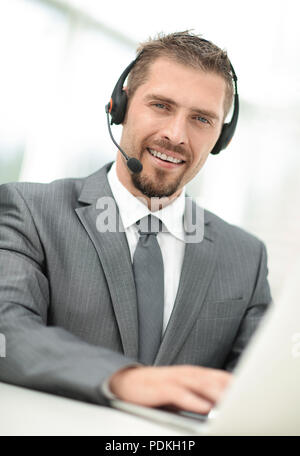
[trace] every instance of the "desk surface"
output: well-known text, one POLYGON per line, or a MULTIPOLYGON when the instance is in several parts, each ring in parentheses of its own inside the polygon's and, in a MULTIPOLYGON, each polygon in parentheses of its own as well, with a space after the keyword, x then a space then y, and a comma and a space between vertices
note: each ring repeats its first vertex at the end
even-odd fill
POLYGON ((186 435, 170 427, 162 425, 110 408, 82 402, 11 385, 0 382, 0 435, 4 436, 57 435, 66 435, 70 436, 82 435, 125 436, 154 435, 158 436, 171 435, 186 435))

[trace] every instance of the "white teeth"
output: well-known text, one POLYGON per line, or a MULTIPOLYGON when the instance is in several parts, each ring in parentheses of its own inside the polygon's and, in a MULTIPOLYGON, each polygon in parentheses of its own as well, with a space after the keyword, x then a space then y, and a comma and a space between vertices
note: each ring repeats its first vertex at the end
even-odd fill
POLYGON ((165 161, 167 161, 172 162, 177 164, 183 162, 183 160, 179 160, 174 158, 175 157, 168 156, 165 154, 160 153, 155 150, 149 148, 148 150, 149 150, 152 155, 161 159, 165 161))

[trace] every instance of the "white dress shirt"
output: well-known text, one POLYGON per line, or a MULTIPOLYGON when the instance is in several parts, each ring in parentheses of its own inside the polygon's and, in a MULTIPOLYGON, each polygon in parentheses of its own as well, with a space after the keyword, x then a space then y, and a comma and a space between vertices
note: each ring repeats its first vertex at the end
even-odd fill
POLYGON ((152 214, 161 220, 169 232, 158 232, 157 239, 161 249, 164 266, 164 309, 163 332, 166 328, 173 309, 179 283, 185 248, 184 235, 183 217, 185 206, 185 187, 179 196, 171 203, 162 209, 152 213, 146 205, 128 191, 119 180, 116 171, 116 163, 114 163, 108 173, 108 180, 114 197, 119 209, 120 215, 125 231, 132 259, 138 242, 139 236, 138 230, 136 222, 146 216, 152 214))

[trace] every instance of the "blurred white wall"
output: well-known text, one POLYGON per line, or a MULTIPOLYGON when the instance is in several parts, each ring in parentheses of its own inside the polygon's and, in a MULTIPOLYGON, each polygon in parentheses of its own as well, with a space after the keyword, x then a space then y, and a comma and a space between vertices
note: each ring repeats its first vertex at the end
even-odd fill
MULTIPOLYGON (((253 232, 266 243, 269 254, 270 280, 274 297, 278 295, 286 278, 289 264, 295 260, 296 249, 300 247, 299 232, 300 156, 298 152, 300 109, 300 80, 299 76, 300 34, 298 25, 299 9, 297 0, 272 0, 244 2, 237 0, 186 1, 170 0, 153 0, 147 3, 135 0, 106 2, 95 0, 3 0, 0 4, 0 60, 1 64, 0 95, 0 183, 13 179, 46 182, 63 177, 87 175, 115 157, 115 149, 108 136, 104 109, 119 74, 134 57, 136 44, 160 31, 168 32, 191 29, 226 49, 238 76, 241 110, 237 132, 230 146, 218 156, 210 156, 204 168, 189 186, 189 192, 206 207, 227 220, 253 232), (11 175, 8 163, 14 158, 20 164, 11 175)), ((113 127, 117 138, 121 127, 113 127)))

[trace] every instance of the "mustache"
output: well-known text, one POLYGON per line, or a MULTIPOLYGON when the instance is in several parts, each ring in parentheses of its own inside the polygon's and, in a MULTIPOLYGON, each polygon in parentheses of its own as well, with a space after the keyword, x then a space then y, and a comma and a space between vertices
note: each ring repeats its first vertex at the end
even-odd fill
POLYGON ((169 140, 159 139, 161 140, 157 140, 153 141, 153 145, 159 146, 167 151, 175 152, 176 153, 181 154, 184 158, 187 155, 185 147, 184 147, 180 145, 175 145, 168 141, 169 140))

